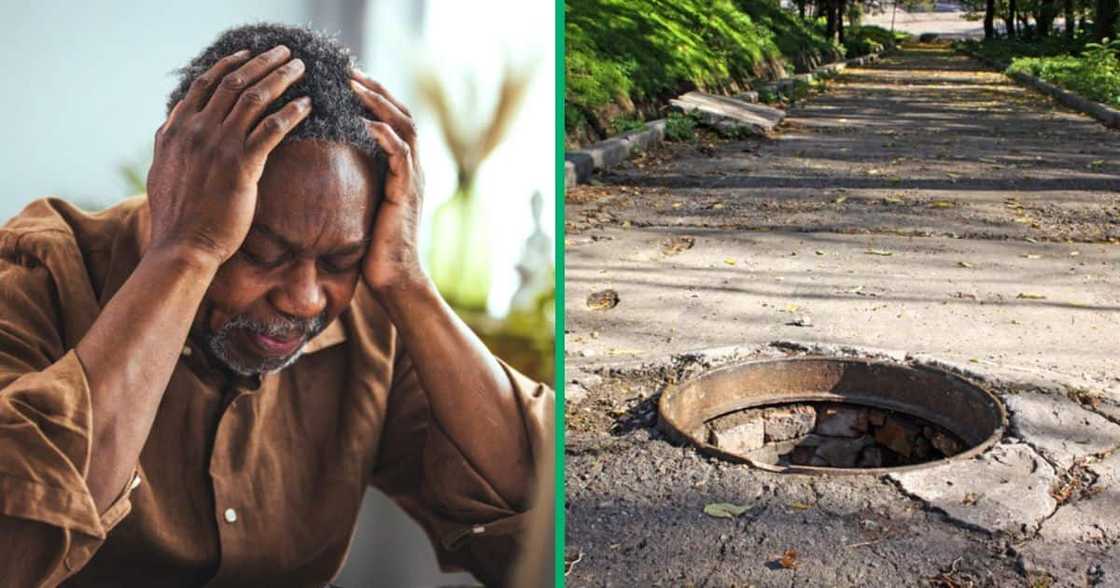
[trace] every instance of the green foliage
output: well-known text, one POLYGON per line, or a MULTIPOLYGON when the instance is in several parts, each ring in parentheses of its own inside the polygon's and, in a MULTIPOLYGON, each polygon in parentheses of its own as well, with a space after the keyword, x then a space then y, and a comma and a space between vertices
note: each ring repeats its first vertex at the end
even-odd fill
POLYGON ((846 56, 851 57, 856 57, 887 50, 893 50, 901 43, 909 39, 910 35, 900 32, 893 33, 887 29, 873 25, 866 25, 851 28, 846 31, 844 47, 846 56))
POLYGON ((1050 57, 1022 57, 1014 59, 1007 71, 1025 73, 1066 88, 1071 91, 1087 98, 1115 107, 1120 107, 1120 39, 1103 43, 1087 43, 1080 56, 1070 55, 1062 55, 1050 57))
POLYGON ((979 41, 964 41, 957 45, 1000 63, 1008 63, 1016 57, 1044 57, 1080 53, 1084 47, 1087 40, 1084 35, 1068 42, 1063 35, 1056 35, 1048 38, 1031 40, 1011 39, 994 39, 979 41))
POLYGON ((615 116, 610 122, 610 127, 612 134, 616 135, 631 131, 638 130, 644 127, 644 123, 641 118, 631 115, 615 116))
POLYGON ((667 116, 665 135, 667 140, 680 142, 693 140, 695 137, 695 129, 699 121, 699 116, 694 113, 682 113, 677 111, 673 111, 667 116))
POLYGON ((565 116, 569 134, 614 103, 629 111, 635 106, 654 105, 692 88, 718 92, 748 85, 750 79, 785 76, 790 63, 798 67, 832 58, 843 52, 794 15, 782 11, 775 0, 567 0, 565 4, 566 71, 565 116))

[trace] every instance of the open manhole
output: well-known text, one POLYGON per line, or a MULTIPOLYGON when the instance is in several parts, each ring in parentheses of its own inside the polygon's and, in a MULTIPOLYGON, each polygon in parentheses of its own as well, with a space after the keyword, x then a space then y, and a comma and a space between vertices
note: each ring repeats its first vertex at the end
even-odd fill
POLYGON ((877 473, 921 468, 947 461, 967 459, 979 454, 1000 438, 1007 423, 1005 408, 993 394, 958 376, 926 367, 910 367, 875 361, 810 357, 746 363, 714 370, 666 389, 659 400, 660 427, 673 437, 690 442, 707 453, 772 471, 798 473, 877 473))

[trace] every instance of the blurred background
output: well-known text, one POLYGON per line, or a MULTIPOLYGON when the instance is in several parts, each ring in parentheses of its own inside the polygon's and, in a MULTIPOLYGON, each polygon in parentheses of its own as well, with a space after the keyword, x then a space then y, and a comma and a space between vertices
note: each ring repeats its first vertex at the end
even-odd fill
MULTIPOLYGON (((426 262, 444 295, 499 356, 540 381, 553 382, 553 276, 555 144, 554 7, 553 2, 400 0, 255 0, 161 3, 127 0, 68 2, 61 0, 4 0, 0 11, 6 35, 0 65, 5 77, 0 109, 6 116, 6 140, 0 143, 0 222, 5 222, 33 199, 54 195, 95 211, 143 190, 156 130, 164 118, 166 97, 176 82, 173 73, 229 27, 260 21, 305 25, 334 35, 354 53, 360 65, 410 107, 418 121, 420 157, 426 173, 424 250, 426 262)), ((430 586, 473 582, 468 574, 441 574, 423 532, 375 491, 368 492, 349 560, 335 583, 344 586, 430 586)))

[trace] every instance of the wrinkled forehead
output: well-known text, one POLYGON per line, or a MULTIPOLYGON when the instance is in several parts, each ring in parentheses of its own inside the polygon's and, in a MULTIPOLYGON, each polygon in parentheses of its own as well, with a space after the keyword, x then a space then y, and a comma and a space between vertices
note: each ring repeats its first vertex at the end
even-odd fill
POLYGON ((316 140, 302 140, 282 144, 270 154, 259 184, 258 201, 253 223, 263 224, 276 231, 281 231, 288 240, 307 245, 326 239, 330 242, 368 238, 373 214, 381 196, 381 178, 377 176, 370 158, 351 146, 316 140))

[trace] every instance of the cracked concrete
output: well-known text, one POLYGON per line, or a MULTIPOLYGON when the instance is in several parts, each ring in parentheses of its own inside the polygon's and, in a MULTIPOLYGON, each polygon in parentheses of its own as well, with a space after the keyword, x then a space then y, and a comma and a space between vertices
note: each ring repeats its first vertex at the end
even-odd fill
POLYGON ((985 531, 1021 535, 1033 534, 1041 522, 1053 513, 1057 505, 1050 492, 1057 479, 1054 469, 1029 446, 1021 443, 997 444, 979 457, 965 462, 911 472, 891 474, 890 478, 898 483, 906 493, 945 513, 953 520, 985 531))
POLYGON ((1010 420, 1014 431, 1061 468, 1068 468, 1081 458, 1110 451, 1120 445, 1120 426, 1097 413, 1088 410, 1064 396, 1031 392, 1006 396, 1005 403, 1010 413, 1010 420))

